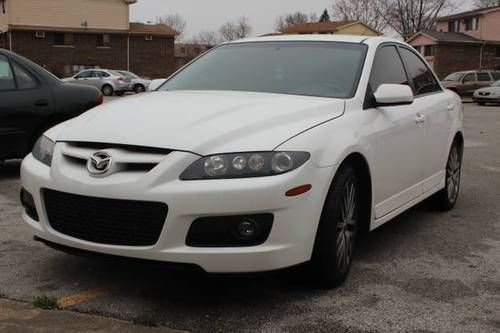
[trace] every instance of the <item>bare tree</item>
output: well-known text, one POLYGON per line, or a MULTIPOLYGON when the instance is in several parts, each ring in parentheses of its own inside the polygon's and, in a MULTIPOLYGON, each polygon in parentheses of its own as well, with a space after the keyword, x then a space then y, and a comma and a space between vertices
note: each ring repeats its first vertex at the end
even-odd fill
MULTIPOLYGON (((277 17, 276 22, 275 30, 279 32, 281 32, 285 31, 288 27, 299 24, 304 23, 310 22, 313 15, 316 15, 314 14, 308 15, 302 12, 297 12, 293 13, 282 16, 277 17)), ((316 16, 314 21, 317 21, 317 14, 316 16)))
POLYGON ((332 11, 334 18, 346 21, 360 21, 368 25, 378 31, 382 31, 387 27, 388 23, 384 15, 385 4, 386 0, 334 0, 332 7, 332 11))
POLYGON ((212 46, 219 44, 220 40, 219 36, 218 35, 215 31, 201 31, 194 37, 192 41, 194 44, 198 44, 212 46))
POLYGON ((235 22, 228 22, 222 25, 220 29, 220 33, 223 39, 228 41, 245 38, 250 34, 252 29, 247 17, 241 17, 235 22))
POLYGON ((387 24, 404 38, 408 38, 417 32, 423 30, 434 29, 436 25, 436 20, 440 15, 450 13, 455 7, 455 3, 450 0, 384 0, 383 5, 377 9, 379 14, 385 18, 387 24))
POLYGON ((486 8, 491 7, 500 6, 500 0, 475 0, 474 3, 475 7, 478 8, 486 8))
POLYGON ((157 23, 159 23, 166 24, 177 32, 176 39, 178 40, 182 40, 187 23, 186 19, 182 16, 179 14, 168 14, 170 15, 166 15, 157 17, 157 23))

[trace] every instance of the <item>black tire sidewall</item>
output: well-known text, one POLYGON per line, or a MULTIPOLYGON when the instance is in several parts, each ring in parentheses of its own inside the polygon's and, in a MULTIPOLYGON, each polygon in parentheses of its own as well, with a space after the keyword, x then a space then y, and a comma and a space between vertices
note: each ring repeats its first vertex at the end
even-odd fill
POLYGON ((113 87, 109 85, 104 85, 106 86, 103 86, 101 90, 102 92, 105 96, 112 96, 114 92, 113 87), (110 89, 108 94, 107 92, 106 94, 106 90, 109 89, 110 89))
MULTIPOLYGON (((341 212, 342 196, 345 185, 350 179, 354 179, 358 185, 358 206, 357 210, 358 220, 358 231, 359 229, 359 180, 354 169, 349 166, 343 166, 337 173, 331 186, 325 202, 318 228, 311 263, 315 279, 321 286, 329 288, 337 286, 344 282, 348 275, 352 261, 352 257, 345 272, 338 271, 337 252, 336 240, 338 232, 337 227, 337 223, 341 218, 341 212)), ((356 236, 353 241, 356 242, 356 236)))

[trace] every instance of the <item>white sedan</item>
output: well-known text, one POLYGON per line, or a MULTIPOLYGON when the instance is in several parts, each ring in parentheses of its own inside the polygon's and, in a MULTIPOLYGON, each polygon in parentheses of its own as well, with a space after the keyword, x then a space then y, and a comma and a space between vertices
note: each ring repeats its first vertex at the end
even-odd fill
POLYGON ((348 276, 358 234, 377 228, 428 197, 437 209, 450 210, 457 201, 464 141, 462 123, 462 103, 457 95, 443 88, 425 60, 408 45, 393 39, 318 35, 314 36, 281 36, 242 40, 219 46, 169 78, 154 92, 98 107, 45 133, 22 163, 22 189, 23 217, 39 241, 60 248, 168 262, 194 264, 209 272, 223 273, 268 271, 303 264, 320 285, 332 287, 341 284, 348 276))
POLYGON ((491 85, 492 86, 482 88, 475 91, 473 95, 473 100, 479 104, 479 105, 483 105, 487 103, 500 103, 500 80, 495 82, 491 85))

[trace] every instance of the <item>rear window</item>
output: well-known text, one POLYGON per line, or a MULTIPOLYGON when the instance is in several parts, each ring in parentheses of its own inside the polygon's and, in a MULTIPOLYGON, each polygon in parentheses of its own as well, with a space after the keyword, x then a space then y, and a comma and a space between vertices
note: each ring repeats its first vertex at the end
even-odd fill
POLYGON ((500 80, 500 72, 493 72, 491 73, 492 75, 494 80, 500 80))

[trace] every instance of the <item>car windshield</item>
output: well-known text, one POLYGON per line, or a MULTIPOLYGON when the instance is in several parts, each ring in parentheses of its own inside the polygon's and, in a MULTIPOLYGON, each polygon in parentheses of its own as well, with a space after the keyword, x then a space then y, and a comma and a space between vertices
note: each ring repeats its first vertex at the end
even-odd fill
POLYGON ((367 46, 363 44, 332 42, 248 42, 223 45, 209 52, 170 79, 158 89, 159 91, 182 90, 215 90, 260 92, 338 98, 348 98, 353 96, 356 90, 366 54, 367 46))
POLYGON ((464 74, 465 73, 453 73, 447 76, 444 80, 445 81, 460 81, 464 74))
POLYGON ((499 87, 500 87, 500 80, 497 81, 492 84, 492 86, 499 87))

